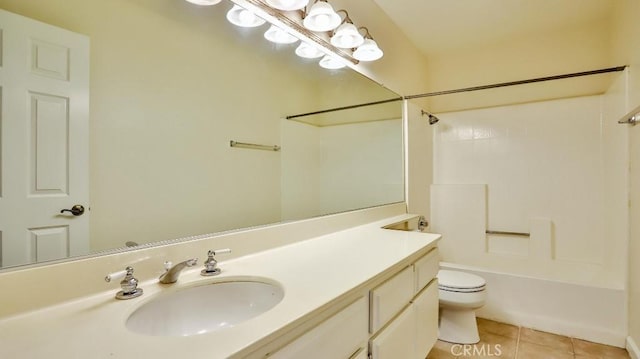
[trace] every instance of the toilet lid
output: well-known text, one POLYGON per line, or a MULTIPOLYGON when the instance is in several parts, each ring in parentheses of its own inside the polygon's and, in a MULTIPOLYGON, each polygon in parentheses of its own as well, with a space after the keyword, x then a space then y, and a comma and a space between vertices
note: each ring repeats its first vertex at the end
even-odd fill
POLYGON ((486 286, 486 282, 482 277, 472 274, 458 271, 444 270, 440 270, 437 275, 439 287, 440 289, 460 292, 477 291, 483 290, 486 286))

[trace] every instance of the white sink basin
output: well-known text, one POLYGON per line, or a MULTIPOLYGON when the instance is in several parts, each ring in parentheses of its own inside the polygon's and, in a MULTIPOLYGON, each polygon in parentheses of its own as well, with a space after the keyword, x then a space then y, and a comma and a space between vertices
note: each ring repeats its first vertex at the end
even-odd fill
POLYGON ((132 313, 126 322, 126 327, 133 332, 153 336, 191 336, 232 327, 237 324, 257 316, 271 309, 283 299, 284 293, 283 289, 278 285, 256 281, 239 280, 235 281, 220 282, 183 289, 160 296, 144 304, 132 313))

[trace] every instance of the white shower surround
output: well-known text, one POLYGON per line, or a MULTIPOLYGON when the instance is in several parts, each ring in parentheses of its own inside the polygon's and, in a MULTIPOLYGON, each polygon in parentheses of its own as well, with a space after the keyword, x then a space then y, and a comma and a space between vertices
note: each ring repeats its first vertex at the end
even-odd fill
POLYGON ((606 94, 440 114, 441 121, 434 135, 434 185, 432 189, 432 231, 444 234, 439 246, 447 267, 468 266, 471 271, 488 279, 488 301, 480 316, 617 346, 624 347, 627 334, 627 265, 626 254, 628 246, 628 140, 625 128, 615 122, 626 109, 628 71, 621 74, 606 94), (531 238, 484 236, 487 229, 533 233, 531 238), (446 185, 459 185, 460 193, 472 194, 477 203, 467 201, 446 185), (546 221, 551 224, 547 235, 540 235, 540 224, 546 221), (450 193, 453 203, 442 202, 442 187, 450 193))

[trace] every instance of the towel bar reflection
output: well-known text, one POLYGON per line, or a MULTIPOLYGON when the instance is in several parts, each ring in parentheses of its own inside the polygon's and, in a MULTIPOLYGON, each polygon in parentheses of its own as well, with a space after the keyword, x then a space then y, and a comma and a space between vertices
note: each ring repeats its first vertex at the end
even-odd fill
POLYGON ((628 124, 632 126, 634 126, 638 123, 640 123, 640 106, 639 106, 634 109, 623 116, 618 122, 620 124, 628 124))
POLYGON ((530 233, 517 232, 499 231, 486 230, 485 233, 489 235, 502 235, 515 236, 530 237, 530 233))
POLYGON ((235 147, 253 149, 263 150, 274 151, 280 151, 281 147, 277 145, 269 146, 271 145, 264 145, 248 143, 244 143, 231 140, 230 143, 230 147, 235 147))
POLYGON ((621 120, 618 121, 619 124, 629 124, 633 126, 640 122, 640 113, 637 114, 632 116, 631 116, 625 119, 621 120))

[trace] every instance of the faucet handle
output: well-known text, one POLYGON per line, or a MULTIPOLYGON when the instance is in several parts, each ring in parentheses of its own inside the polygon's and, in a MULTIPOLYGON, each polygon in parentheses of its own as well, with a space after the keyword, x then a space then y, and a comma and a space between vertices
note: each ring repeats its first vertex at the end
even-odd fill
POLYGON ((208 259, 204 262, 205 269, 202 270, 201 273, 202 276, 213 276, 217 275, 221 273, 221 269, 217 267, 217 261, 214 257, 215 255, 220 254, 230 253, 232 249, 226 248, 225 249, 211 250, 208 251, 208 259))
POLYGON ((144 293, 142 288, 137 288, 138 281, 133 275, 134 269, 128 265, 125 270, 112 273, 108 274, 105 278, 105 282, 110 282, 113 280, 123 279, 120 284, 122 290, 116 293, 115 298, 123 300, 135 298, 140 296, 144 293))
POLYGON ((420 216, 418 219, 418 231, 422 232, 425 229, 429 226, 429 223, 425 217, 426 216, 420 216))
POLYGON ((213 254, 214 256, 218 254, 222 254, 231 253, 231 249, 229 248, 225 248, 223 249, 211 250, 209 251, 209 255, 213 254))

